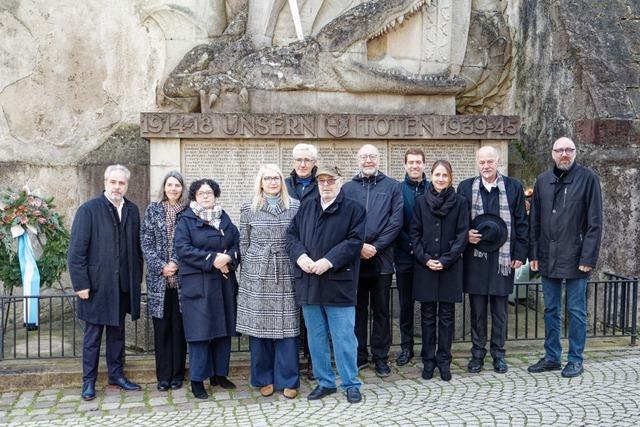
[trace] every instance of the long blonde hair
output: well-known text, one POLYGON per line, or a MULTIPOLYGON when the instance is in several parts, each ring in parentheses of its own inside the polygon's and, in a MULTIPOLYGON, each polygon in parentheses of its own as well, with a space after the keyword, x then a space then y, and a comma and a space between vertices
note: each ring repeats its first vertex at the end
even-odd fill
POLYGON ((280 198, 281 198, 285 210, 289 208, 289 197, 285 180, 285 178, 280 168, 275 164, 266 164, 261 166, 254 181, 254 193, 251 206, 253 211, 258 211, 264 206, 265 202, 263 195, 262 184, 262 180, 267 170, 271 170, 275 172, 280 176, 281 182, 280 198))

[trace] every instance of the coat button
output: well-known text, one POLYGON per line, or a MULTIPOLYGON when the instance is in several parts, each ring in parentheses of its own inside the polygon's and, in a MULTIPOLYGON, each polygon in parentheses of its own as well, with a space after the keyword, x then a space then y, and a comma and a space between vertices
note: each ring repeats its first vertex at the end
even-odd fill
POLYGON ((435 242, 439 242, 439 238, 435 238, 435 242))
POLYGON ((439 253, 434 253, 434 257, 438 257, 439 255, 439 253))

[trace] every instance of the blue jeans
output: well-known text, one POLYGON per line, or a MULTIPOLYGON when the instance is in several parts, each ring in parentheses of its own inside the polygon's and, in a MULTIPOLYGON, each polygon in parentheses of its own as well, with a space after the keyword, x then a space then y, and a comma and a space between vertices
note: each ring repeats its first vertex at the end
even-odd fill
POLYGON ((359 388, 361 383, 357 376, 357 341, 354 330, 355 324, 355 307, 346 307, 311 305, 303 305, 302 309, 307 329, 309 348, 313 362, 313 372, 318 381, 319 385, 325 388, 336 388, 335 374, 331 364, 331 350, 329 341, 330 337, 333 345, 336 366, 342 381, 341 388, 345 390, 354 387, 359 388))
MULTIPOLYGON (((568 362, 582 362, 587 330, 586 313, 586 300, 587 278, 579 279, 566 279, 567 310, 569 315, 569 343, 568 362)), ((561 340, 562 318, 562 279, 549 278, 542 276, 542 283, 544 299, 545 344, 546 360, 554 362, 561 362, 562 352, 561 340)))

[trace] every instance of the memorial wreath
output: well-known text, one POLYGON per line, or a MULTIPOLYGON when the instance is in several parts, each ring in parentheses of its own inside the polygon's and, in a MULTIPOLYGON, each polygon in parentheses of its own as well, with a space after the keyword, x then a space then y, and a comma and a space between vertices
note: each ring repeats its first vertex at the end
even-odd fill
POLYGON ((40 286, 45 287, 51 287, 60 277, 62 273, 66 268, 66 259, 69 240, 69 232, 64 226, 62 218, 54 209, 53 198, 43 198, 30 193, 26 188, 20 191, 13 191, 8 189, 0 193, 0 279, 3 283, 5 288, 10 288, 21 283, 21 273, 18 255, 17 237, 28 230, 40 246, 41 254, 37 261, 37 266, 40 273, 40 286))

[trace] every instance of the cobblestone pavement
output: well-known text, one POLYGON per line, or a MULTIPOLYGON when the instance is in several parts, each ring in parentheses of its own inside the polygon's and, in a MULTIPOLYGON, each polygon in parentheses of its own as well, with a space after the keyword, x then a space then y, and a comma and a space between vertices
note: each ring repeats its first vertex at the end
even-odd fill
POLYGON ((166 394, 155 390, 155 384, 149 384, 143 391, 126 393, 110 388, 99 387, 97 400, 90 402, 81 401, 78 388, 4 393, 0 396, 0 422, 22 426, 89 425, 127 426, 132 425, 255 425, 377 425, 384 426, 401 425, 434 426, 457 425, 561 425, 634 426, 640 425, 640 352, 636 349, 588 353, 583 376, 566 380, 557 372, 532 375, 526 371, 527 364, 535 362, 536 357, 509 358, 510 371, 503 375, 493 373, 489 358, 481 374, 469 374, 465 372, 466 359, 454 359, 453 380, 447 383, 440 380, 438 374, 429 382, 420 378, 421 364, 416 362, 400 368, 394 366, 392 375, 384 379, 377 378, 372 369, 362 370, 364 402, 354 405, 349 404, 341 393, 310 403, 305 397, 315 384, 303 380, 300 397, 291 401, 278 393, 266 399, 249 386, 247 378, 234 378, 239 386, 238 390, 229 392, 217 388, 210 390, 211 398, 205 402, 194 399, 186 388, 166 394))

